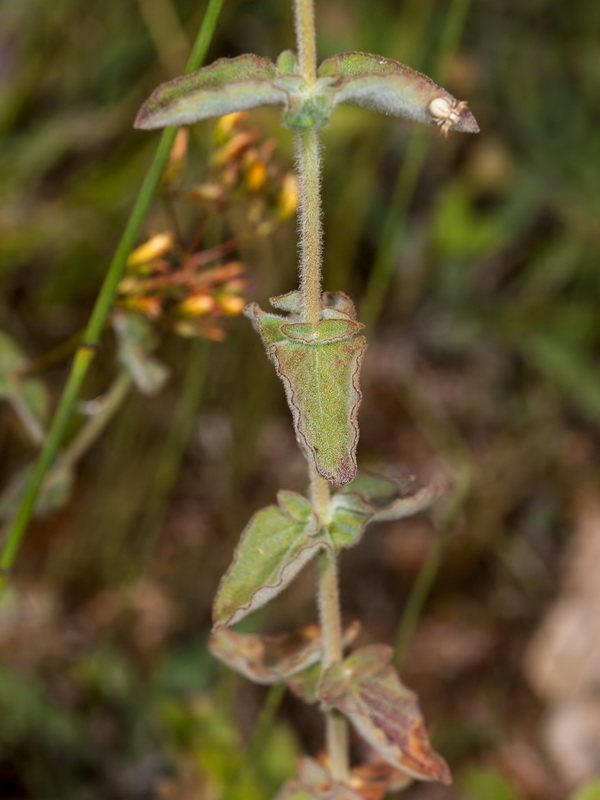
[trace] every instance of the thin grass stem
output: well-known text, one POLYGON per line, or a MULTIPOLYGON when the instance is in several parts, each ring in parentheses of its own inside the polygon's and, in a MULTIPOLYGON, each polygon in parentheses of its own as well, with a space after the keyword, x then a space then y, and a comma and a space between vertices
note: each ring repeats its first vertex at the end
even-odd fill
MULTIPOLYGON (((95 350, 111 308, 117 287, 125 269, 127 259, 134 246, 165 168, 177 132, 177 128, 168 128, 162 134, 153 160, 138 195, 130 216, 104 280, 84 334, 83 342, 76 352, 66 384, 42 449, 18 511, 8 530, 0 556, 0 591, 4 585, 16 558, 27 527, 34 511, 37 499, 46 475, 51 467, 62 441, 86 375, 95 355, 95 350)), ((224 0, 210 0, 187 66, 187 73, 200 67, 204 60, 214 33, 224 0)))

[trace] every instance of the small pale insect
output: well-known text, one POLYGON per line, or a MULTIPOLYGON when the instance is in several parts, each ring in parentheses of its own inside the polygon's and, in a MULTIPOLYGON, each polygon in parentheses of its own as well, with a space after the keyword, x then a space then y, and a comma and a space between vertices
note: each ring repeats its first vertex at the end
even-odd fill
POLYGON ((461 113, 469 107, 467 101, 459 101, 442 97, 437 97, 432 100, 429 105, 429 112, 434 118, 436 124, 440 127, 443 138, 447 139, 448 133, 454 124, 459 121, 461 113))

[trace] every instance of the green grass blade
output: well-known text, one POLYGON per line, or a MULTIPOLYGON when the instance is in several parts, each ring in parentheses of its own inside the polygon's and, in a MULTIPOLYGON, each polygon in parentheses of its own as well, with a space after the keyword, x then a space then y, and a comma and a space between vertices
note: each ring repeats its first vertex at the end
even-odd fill
MULTIPOLYGON (((100 337, 128 257, 136 241, 167 162, 177 129, 171 127, 162 134, 153 160, 142 186, 101 288, 85 331, 83 343, 77 351, 60 401, 19 510, 7 532, 0 558, 0 590, 3 586, 7 575, 13 565, 35 506, 36 500, 46 475, 56 456, 86 375, 94 356, 94 348, 100 337)), ((185 71, 194 71, 202 65, 214 33, 224 0, 210 0, 185 71)))

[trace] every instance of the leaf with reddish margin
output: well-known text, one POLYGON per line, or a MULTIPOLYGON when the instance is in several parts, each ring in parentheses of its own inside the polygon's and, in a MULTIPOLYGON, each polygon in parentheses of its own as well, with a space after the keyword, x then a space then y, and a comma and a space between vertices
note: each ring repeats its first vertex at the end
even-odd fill
POLYGON ((323 319, 315 326, 297 320, 298 297, 291 293, 275 299, 274 305, 293 310, 293 316, 289 318, 263 312, 255 303, 249 305, 244 312, 253 322, 284 386, 298 441, 308 460, 312 462, 320 475, 338 487, 349 482, 356 476, 356 448, 358 440, 357 412, 362 397, 359 386, 359 372, 366 346, 365 337, 357 334, 363 326, 340 308, 328 307, 322 312, 323 319))
POLYGON ((278 492, 278 504, 266 507, 256 513, 251 519, 242 534, 234 555, 233 562, 221 580, 214 603, 213 614, 215 626, 225 625, 230 626, 266 603, 285 589, 306 563, 312 559, 323 545, 322 541, 314 536, 320 525, 308 501, 300 495, 290 492, 278 492))
POLYGON ((158 86, 142 106, 134 123, 135 128, 150 129, 180 125, 187 125, 209 118, 266 105, 286 104, 288 92, 274 83, 278 74, 276 66, 270 60, 250 54, 231 59, 223 58, 190 74, 179 77, 158 86))
POLYGON ((364 800, 381 800, 389 791, 397 791, 405 788, 412 783, 413 778, 405 773, 396 769, 386 762, 379 760, 375 762, 368 763, 352 768, 351 773, 351 786, 360 793, 364 800))
MULTIPOLYGON (((289 677, 306 670, 321 660, 322 651, 321 628, 315 624, 309 624, 291 633, 269 636, 241 634, 225 628, 218 628, 212 633, 209 643, 209 649, 213 655, 254 682, 262 684, 272 684, 284 681, 289 677)), ((360 627, 355 621, 344 633, 344 645, 349 644, 356 636, 360 627)))
POLYGON ((309 758, 298 759, 298 776, 287 782, 277 795, 275 800, 303 800, 307 798, 318 800, 382 800, 387 791, 406 787, 413 780, 403 773, 401 774, 390 765, 381 761, 358 766, 351 769, 348 782, 337 782, 323 763, 309 758))
POLYGON ((446 763, 431 747, 415 694, 402 685, 390 662, 392 657, 392 649, 382 645, 372 645, 358 650, 343 662, 330 667, 325 673, 321 681, 318 692, 319 697, 327 706, 336 708, 349 718, 366 741, 391 765, 412 776, 424 780, 435 780, 447 784, 451 783, 451 776, 446 763))
POLYGON ((312 800, 364 800, 364 796, 357 792, 348 784, 336 781, 325 767, 315 760, 308 758, 301 758, 297 760, 298 776, 288 781, 276 796, 275 800, 302 800, 306 797, 312 800))
MULTIPOLYGON (((444 89, 436 84, 428 77, 394 60, 371 54, 359 52, 350 52, 335 55, 325 60, 318 69, 318 80, 332 81, 333 106, 343 103, 349 103, 389 115, 407 118, 420 123, 438 124, 438 119, 430 111, 431 102, 438 98, 448 101, 449 107, 458 107, 458 101, 444 89)), ((473 115, 465 106, 457 110, 457 118, 450 127, 458 132, 477 133, 479 128, 473 115)))

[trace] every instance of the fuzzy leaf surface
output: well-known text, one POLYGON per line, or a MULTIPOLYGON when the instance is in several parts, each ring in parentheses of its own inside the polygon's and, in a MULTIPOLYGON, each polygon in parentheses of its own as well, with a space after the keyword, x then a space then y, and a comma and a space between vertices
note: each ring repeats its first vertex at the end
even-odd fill
POLYGON ((28 435, 34 443, 39 444, 44 440, 44 425, 47 407, 47 396, 44 384, 40 380, 29 378, 20 378, 18 373, 27 367, 28 360, 20 346, 6 334, 0 332, 0 399, 4 399, 9 403, 20 420, 28 435))
MULTIPOLYGON (((313 463, 319 474, 338 487, 350 482, 356 474, 356 447, 358 440, 357 412, 362 395, 359 386, 359 373, 367 342, 363 336, 358 334, 362 326, 342 311, 333 309, 315 326, 278 315, 264 313, 254 302, 245 311, 260 334, 266 349, 284 386, 298 441, 307 458, 313 463)), ((292 294, 274 300, 286 308, 297 308, 296 299, 292 294)))
POLYGON ((353 546, 359 542, 369 521, 373 516, 373 509, 359 497, 353 494, 346 494, 341 492, 333 495, 330 502, 331 516, 327 528, 335 553, 344 548, 353 546))
MULTIPOLYGON (((316 518, 312 511, 308 521, 300 521, 288 513, 291 493, 287 492, 278 505, 271 505, 259 511, 253 516, 243 532, 235 552, 233 562, 221 580, 214 603, 213 618, 216 626, 231 625, 262 606, 286 588, 306 563, 314 557, 322 545, 322 541, 314 535, 319 527, 316 518)), ((302 498, 299 494, 297 502, 301 503, 302 498)))
POLYGON ((139 391, 147 395, 154 395, 160 391, 168 377, 169 371, 164 365, 151 355, 155 347, 155 340, 150 327, 144 319, 134 314, 119 313, 113 316, 113 326, 117 338, 119 359, 121 363, 130 374, 139 391))
POLYGON ((435 780, 447 784, 451 782, 450 772, 445 762, 431 747, 415 694, 403 686, 391 664, 392 649, 382 645, 373 645, 359 649, 343 662, 332 666, 324 675, 319 688, 319 697, 328 706, 337 708, 349 718, 366 741, 391 765, 412 776, 424 780, 435 780))
POLYGON ((151 129, 179 125, 188 125, 198 121, 260 106, 286 103, 286 91, 272 83, 277 77, 277 68, 270 60, 250 54, 231 59, 223 58, 190 74, 179 77, 158 86, 142 106, 136 118, 134 127, 144 129, 151 129))
MULTIPOLYGON (((335 80, 335 94, 333 105, 347 103, 367 108, 385 114, 409 119, 420 123, 433 124, 437 121, 429 109, 430 103, 437 98, 443 98, 452 104, 459 103, 453 96, 426 76, 394 60, 362 52, 349 52, 336 55, 325 60, 318 69, 318 78, 324 80, 335 80)), ((477 133, 479 129, 475 119, 466 107, 452 127, 455 131, 477 133)))
POLYGON ((307 669, 287 677, 285 681, 287 688, 306 703, 311 705, 318 702, 318 688, 322 674, 322 668, 320 662, 307 669))
MULTIPOLYGON (((226 628, 217 628, 211 635, 209 647, 213 655, 254 682, 262 684, 272 684, 284 681, 298 673, 308 671, 310 667, 320 662, 322 651, 321 627, 311 623, 291 633, 269 636, 241 634, 226 628)), ((344 633, 344 645, 350 643, 356 636, 360 627, 358 623, 354 623, 344 633)), ((319 668, 316 680, 321 672, 319 668)))

